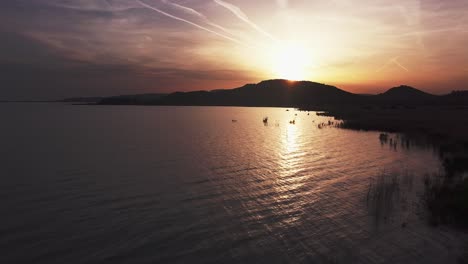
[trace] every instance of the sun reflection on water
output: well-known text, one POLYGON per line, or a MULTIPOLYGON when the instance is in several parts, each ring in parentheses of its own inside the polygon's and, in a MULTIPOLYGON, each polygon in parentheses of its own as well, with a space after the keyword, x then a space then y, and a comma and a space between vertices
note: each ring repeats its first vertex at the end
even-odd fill
POLYGON ((279 208, 278 214, 282 215, 284 217, 283 222, 286 225, 293 225, 298 224, 303 212, 304 199, 298 195, 301 191, 300 190, 304 185, 307 176, 301 173, 305 155, 304 147, 300 142, 301 136, 302 136, 300 128, 296 125, 292 124, 288 124, 282 133, 281 138, 280 156, 279 161, 276 180, 274 185, 277 194, 275 198, 279 208))
POLYGON ((290 153, 295 151, 298 149, 297 142, 298 134, 298 130, 296 125, 291 125, 291 124, 286 127, 286 133, 284 138, 283 136, 283 144, 285 147, 287 151, 287 153, 290 153))

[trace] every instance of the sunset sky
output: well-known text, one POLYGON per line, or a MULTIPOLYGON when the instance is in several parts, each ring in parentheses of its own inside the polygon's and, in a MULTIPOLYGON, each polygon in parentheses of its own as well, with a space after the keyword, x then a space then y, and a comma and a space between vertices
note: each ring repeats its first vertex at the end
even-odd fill
POLYGON ((352 92, 363 93, 377 93, 396 85, 407 84, 429 92, 442 93, 457 89, 468 89, 468 0, 439 1, 429 0, 386 1, 380 0, 331 0, 323 1, 301 0, 55 0, 9 0, 0 2, 0 99, 52 99, 75 96, 96 96, 141 93, 149 93, 230 88, 274 78, 302 79, 330 84, 352 92))

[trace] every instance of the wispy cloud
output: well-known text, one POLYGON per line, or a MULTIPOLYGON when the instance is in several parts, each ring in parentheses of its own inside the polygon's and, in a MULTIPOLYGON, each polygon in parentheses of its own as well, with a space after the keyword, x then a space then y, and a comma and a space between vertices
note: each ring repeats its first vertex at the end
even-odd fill
MULTIPOLYGON (((182 87, 188 90, 221 87, 234 87, 244 81, 249 82, 272 77, 275 60, 288 55, 288 48, 277 48, 290 44, 304 48, 305 52, 299 56, 308 62, 304 70, 315 81, 336 83, 339 79, 345 89, 360 82, 364 87, 393 85, 396 80, 402 78, 407 84, 441 90, 468 84, 468 29, 468 0, 439 1, 435 0, 399 0, 391 2, 376 0, 353 1, 349 0, 314 1, 271 0, 34 0, 0 1, 0 32, 5 35, 0 43, 0 61, 7 70, 0 75, 9 77, 10 65, 33 65, 24 72, 38 71, 23 92, 37 91, 37 81, 43 79, 39 73, 51 70, 47 75, 51 85, 41 85, 41 93, 53 94, 65 85, 54 85, 54 77, 63 73, 62 84, 73 83, 78 89, 78 83, 84 87, 94 87, 97 91, 103 87, 121 87, 102 91, 111 94, 132 90, 134 86, 141 91, 161 90, 182 87), (81 69, 87 65, 94 65, 88 70, 73 70, 77 67, 81 69), (215 72, 219 69, 235 70, 227 73, 215 72), (107 65, 127 65, 123 69, 107 65), (114 75, 120 80, 116 85, 115 78, 107 78, 114 75), (360 58, 355 64, 354 57, 360 58)), ((16 75, 18 82, 26 81, 23 74, 18 70, 16 75)), ((15 85, 11 85, 11 95, 19 90, 15 85)), ((0 91, 0 96, 6 93, 7 88, 0 91)))
POLYGON ((257 31, 271 39, 276 41, 276 38, 274 37, 269 33, 264 30, 256 24, 249 19, 248 17, 239 7, 221 0, 214 0, 214 2, 230 11, 237 17, 249 25, 257 31))
POLYGON ((117 11, 123 11, 131 9, 137 7, 130 2, 119 1, 99 0, 89 1, 91 0, 85 0, 63 1, 47 1, 47 5, 52 6, 69 9, 75 10, 86 11, 106 11, 110 12, 117 11))
POLYGON ((431 35, 437 33, 442 33, 461 32, 468 32, 463 30, 461 27, 461 25, 457 25, 456 27, 444 28, 434 29, 426 30, 414 31, 402 34, 399 36, 410 36, 414 35, 418 36, 423 35, 431 35))
POLYGON ((244 46, 248 46, 248 45, 234 38, 221 33, 215 31, 203 26, 183 18, 170 14, 155 7, 149 5, 139 0, 137 0, 137 3, 144 7, 152 10, 171 18, 191 25, 198 28, 206 31, 213 34, 236 43, 244 46))
POLYGON ((167 0, 163 0, 164 3, 171 5, 171 6, 184 12, 195 16, 201 19, 207 24, 220 30, 221 30, 226 33, 232 35, 232 32, 220 25, 211 21, 211 20, 207 18, 207 16, 196 10, 190 7, 185 6, 180 4, 174 3, 167 0))

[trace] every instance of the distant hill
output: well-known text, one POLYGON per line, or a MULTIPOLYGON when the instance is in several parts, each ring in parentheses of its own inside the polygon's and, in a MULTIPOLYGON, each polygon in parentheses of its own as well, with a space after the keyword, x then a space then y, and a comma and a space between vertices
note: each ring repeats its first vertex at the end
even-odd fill
POLYGON ((410 86, 402 85, 400 86, 391 88, 384 93, 383 93, 379 95, 390 97, 405 97, 409 96, 414 97, 423 96, 427 97, 428 96, 434 96, 430 94, 417 89, 410 86))
POLYGON ((103 97, 75 97, 71 98, 66 98, 62 100, 60 100, 60 102, 64 102, 81 103, 96 103, 103 99, 103 97))
POLYGON ((375 99, 382 100, 398 102, 406 102, 411 101, 415 103, 418 102, 426 101, 434 99, 436 96, 422 91, 412 87, 404 85, 392 88, 381 94, 376 95, 375 99))
POLYGON ((443 101, 444 104, 457 105, 465 105, 466 107, 468 100, 468 90, 462 90, 458 91, 453 91, 449 94, 442 96, 441 101, 443 101))
POLYGON ((151 93, 149 94, 143 94, 127 95, 123 95, 101 98, 98 102, 99 104, 108 105, 151 105, 158 104, 160 99, 168 94, 156 93, 151 93))
POLYGON ((115 96, 102 98, 98 103, 105 105, 187 105, 220 106, 260 106, 283 107, 300 107, 305 108, 329 106, 362 105, 370 106, 375 105, 391 106, 400 105, 445 104, 453 103, 468 105, 468 93, 462 92, 457 92, 444 96, 436 96, 419 90, 409 86, 401 86, 392 88, 385 92, 377 95, 366 95, 354 94, 329 85, 307 81, 292 81, 280 79, 262 81, 256 84, 247 84, 238 88, 207 91, 178 92, 167 94, 144 94, 115 96))

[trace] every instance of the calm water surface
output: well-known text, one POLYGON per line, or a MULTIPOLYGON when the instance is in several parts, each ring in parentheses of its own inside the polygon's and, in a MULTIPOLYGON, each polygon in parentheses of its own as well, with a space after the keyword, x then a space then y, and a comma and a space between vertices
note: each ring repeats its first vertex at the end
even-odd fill
POLYGON ((329 118, 281 108, 203 107, 80 106, 56 104, 0 104, 1 129, 0 134, 0 211, 0 263, 416 263, 455 263, 461 239, 456 232, 443 228, 433 228, 426 225, 420 198, 423 175, 438 172, 441 163, 432 149, 423 147, 395 148, 379 144, 379 133, 350 131, 329 127, 318 129, 318 123, 328 122, 329 118), (377 213, 368 195, 379 175, 403 175, 395 205, 382 214, 377 213), (269 126, 261 123, 264 116, 269 116, 269 126), (295 126, 288 122, 295 118, 295 126))

